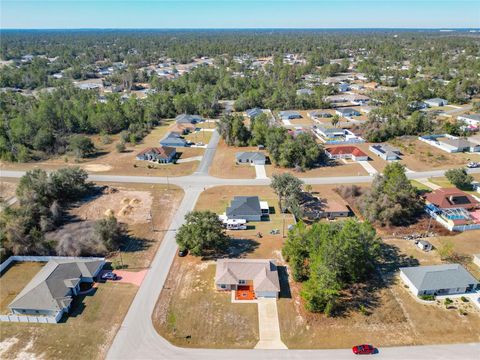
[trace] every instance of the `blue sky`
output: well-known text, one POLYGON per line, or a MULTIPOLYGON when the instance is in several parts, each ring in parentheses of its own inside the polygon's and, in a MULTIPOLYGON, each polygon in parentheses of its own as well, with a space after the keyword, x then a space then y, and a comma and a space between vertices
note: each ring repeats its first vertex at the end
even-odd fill
POLYGON ((134 1, 100 0, 0 0, 0 25, 1 29, 14 28, 36 29, 69 28, 387 28, 480 28, 480 1, 476 0, 330 0, 218 0, 214 1, 194 0, 140 0, 134 1))

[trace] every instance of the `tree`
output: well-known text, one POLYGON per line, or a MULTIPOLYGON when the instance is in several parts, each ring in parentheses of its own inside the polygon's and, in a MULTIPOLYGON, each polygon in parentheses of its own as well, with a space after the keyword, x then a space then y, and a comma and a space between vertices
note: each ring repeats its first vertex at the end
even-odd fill
POLYGON ((338 305, 341 290, 345 288, 347 284, 355 283, 367 280, 374 271, 376 262, 380 253, 380 245, 373 227, 367 222, 360 222, 354 219, 350 219, 343 222, 333 223, 315 223, 309 229, 300 221, 290 232, 282 252, 291 269, 293 280, 303 282, 301 294, 304 300, 307 310, 314 312, 323 312, 330 316, 338 305))
POLYGON ((107 250, 112 251, 117 250, 120 246, 125 235, 126 231, 125 227, 120 223, 118 223, 117 219, 112 214, 106 218, 98 220, 95 224, 94 231, 94 235, 100 242, 104 244, 107 250))
POLYGON ((331 119, 331 123, 333 127, 336 127, 338 124, 340 120, 340 119, 339 115, 335 114, 331 119))
POLYGON ((95 147, 91 139, 83 135, 75 135, 70 138, 68 148, 74 154, 76 158, 84 158, 89 156, 95 152, 95 147))
POLYGON ((272 179, 271 186, 278 197, 281 210, 283 213, 288 208, 292 206, 298 205, 298 200, 302 191, 303 180, 302 181, 289 173, 284 173, 282 174, 274 174, 272 179))
POLYGON ((211 211, 207 210, 208 211, 194 211, 187 214, 185 218, 185 223, 179 229, 176 235, 176 241, 180 249, 188 249, 191 254, 195 256, 206 256, 206 255, 222 253, 228 248, 230 239, 226 234, 222 222, 218 219, 218 215, 211 211))
POLYGON ((474 179, 472 175, 468 174, 466 169, 464 168, 457 168, 455 169, 450 169, 447 171, 445 173, 446 178, 455 186, 460 189, 466 190, 470 190, 472 187, 471 183, 475 180, 474 179))
POLYGON ((371 222, 378 222, 383 225, 399 225, 411 223, 416 220, 418 214, 422 208, 422 201, 417 192, 408 179, 405 174, 405 168, 400 164, 395 162, 387 165, 383 174, 375 177, 370 190, 364 193, 360 199, 359 206, 364 216, 371 222))

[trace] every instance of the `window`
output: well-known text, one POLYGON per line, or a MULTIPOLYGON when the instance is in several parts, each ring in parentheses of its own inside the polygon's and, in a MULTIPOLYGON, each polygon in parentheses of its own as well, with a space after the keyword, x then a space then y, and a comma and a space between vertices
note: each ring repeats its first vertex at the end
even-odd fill
POLYGON ((239 284, 242 285, 246 284, 246 280, 239 280, 239 284))
POLYGON ((226 287, 226 285, 225 284, 221 284, 220 287, 220 288, 225 289, 226 287))

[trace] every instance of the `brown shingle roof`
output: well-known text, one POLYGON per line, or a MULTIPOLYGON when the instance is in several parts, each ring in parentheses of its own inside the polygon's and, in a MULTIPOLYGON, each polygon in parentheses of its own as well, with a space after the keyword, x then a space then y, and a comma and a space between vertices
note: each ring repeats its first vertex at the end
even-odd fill
POLYGON ((171 156, 171 154, 175 152, 175 148, 171 147, 163 146, 159 147, 155 147, 147 148, 140 152, 137 156, 140 156, 149 153, 153 153, 160 157, 167 159, 171 156))
POLYGON ((456 188, 441 188, 436 190, 435 190, 425 196, 427 202, 435 205, 440 208, 446 209, 451 208, 458 208, 473 209, 479 207, 480 203, 474 198, 470 195, 456 188))

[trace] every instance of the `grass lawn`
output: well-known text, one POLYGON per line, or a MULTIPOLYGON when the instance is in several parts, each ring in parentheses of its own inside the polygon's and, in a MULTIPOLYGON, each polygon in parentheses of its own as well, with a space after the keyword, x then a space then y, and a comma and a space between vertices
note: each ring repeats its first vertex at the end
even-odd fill
POLYGON ((195 124, 196 127, 202 129, 215 129, 216 127, 216 122, 212 122, 208 121, 210 122, 202 122, 195 124))
POLYGON ((363 176, 368 174, 363 167, 359 164, 354 162, 350 162, 346 164, 340 161, 334 166, 326 166, 315 168, 302 172, 298 172, 293 169, 288 168, 284 168, 278 167, 274 165, 267 165, 266 170, 267 176, 270 177, 275 174, 279 174, 288 172, 299 178, 322 177, 350 176, 363 176))
POLYGON ((157 331, 174 345, 188 347, 225 348, 253 348, 258 341, 258 317, 256 304, 231 304, 230 292, 217 292, 214 287, 215 266, 213 262, 206 262, 189 256, 185 258, 176 258, 170 272, 153 314, 153 322, 157 331))
POLYGON ((248 178, 252 179, 256 177, 255 169, 253 166, 246 164, 240 165, 236 164, 236 160, 235 156, 237 152, 252 151, 258 151, 256 147, 241 147, 227 146, 224 140, 220 139, 212 165, 209 171, 210 175, 222 178, 248 178))
POLYGON ((199 130, 201 131, 195 131, 185 136, 185 139, 191 142, 196 143, 203 142, 201 143, 208 144, 212 135, 212 131, 205 131, 199 130))
POLYGON ((419 190, 422 191, 430 191, 433 190, 429 187, 415 180, 410 180, 411 184, 419 190))

